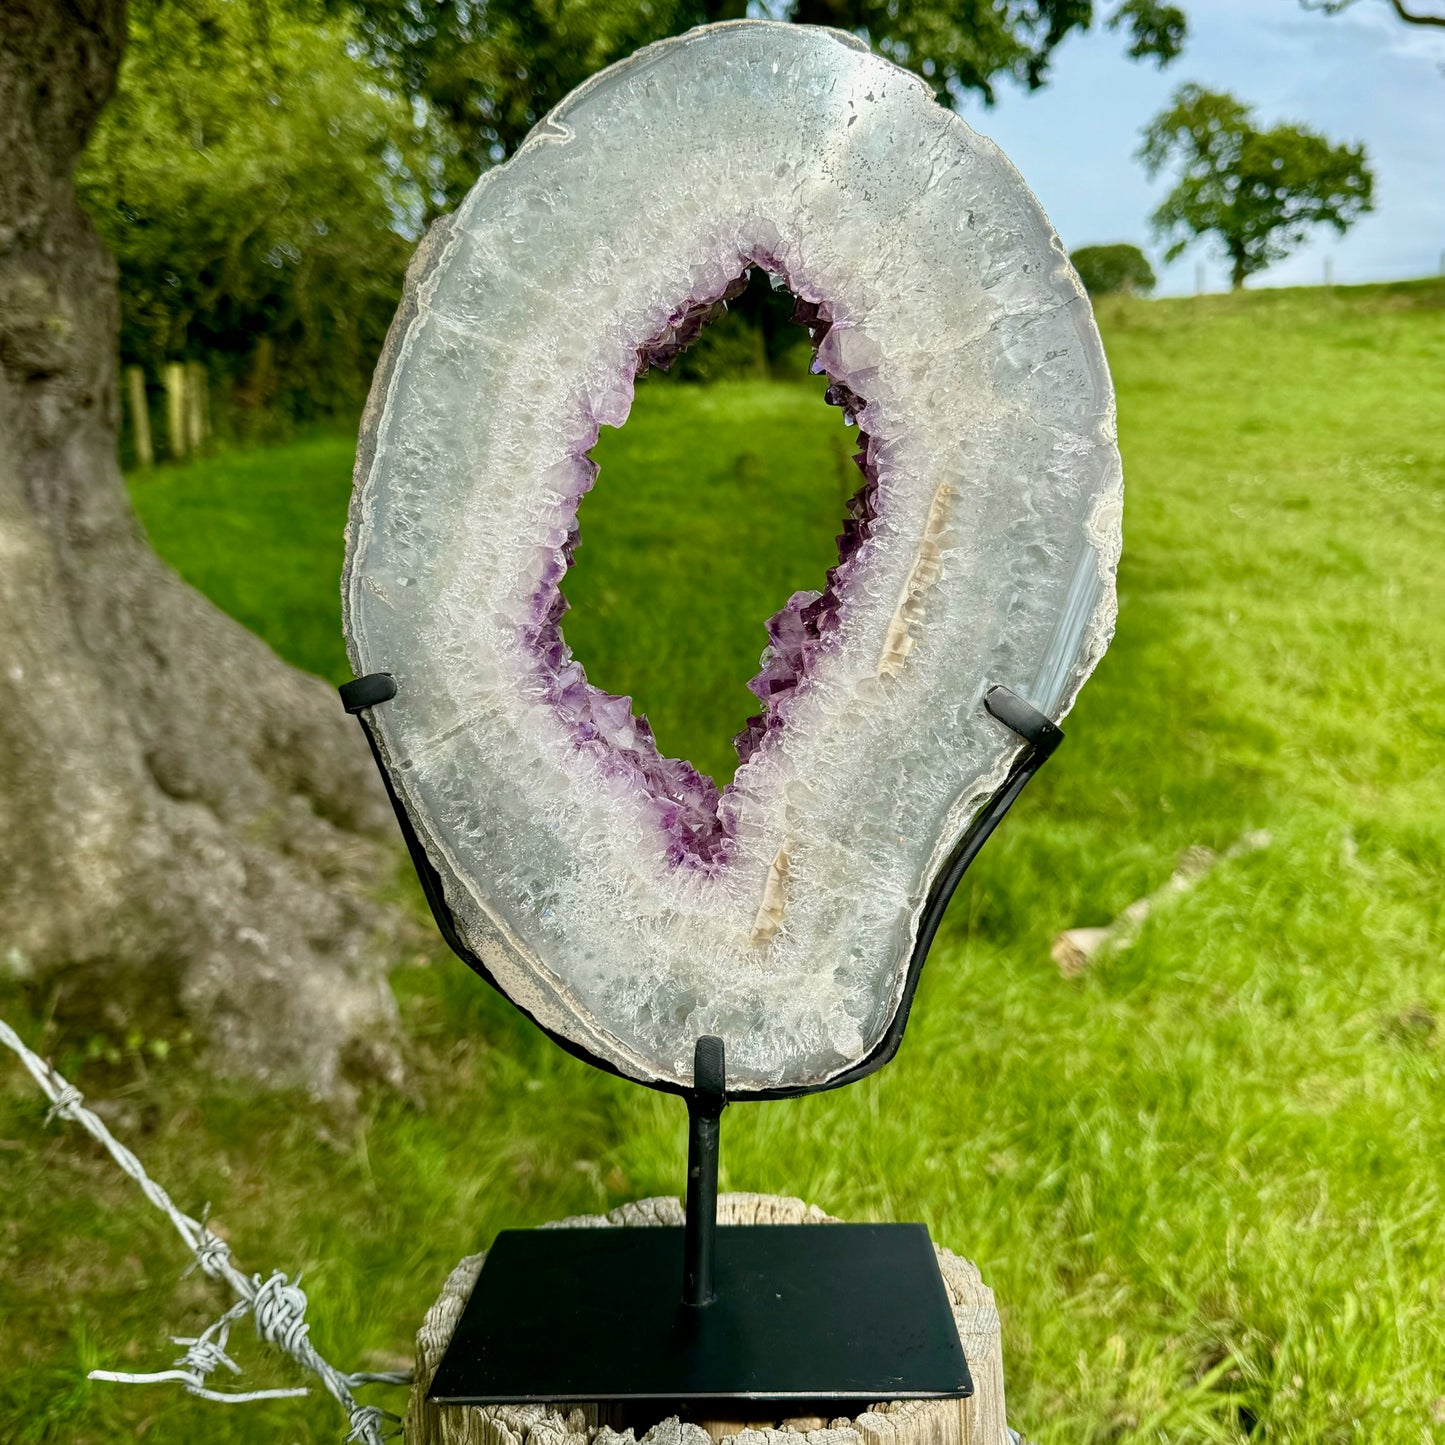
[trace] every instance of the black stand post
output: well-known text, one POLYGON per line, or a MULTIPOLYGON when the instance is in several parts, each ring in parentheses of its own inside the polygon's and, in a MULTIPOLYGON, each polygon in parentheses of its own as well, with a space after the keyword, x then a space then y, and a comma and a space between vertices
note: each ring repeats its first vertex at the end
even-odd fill
POLYGON ((698 1308, 712 1304, 716 1298, 714 1275, 718 1171, 720 1147, 720 1116, 726 1105, 725 1042, 716 1036, 706 1035, 696 1040, 692 1092, 688 1095, 689 1135, 684 1251, 683 1304, 698 1308))

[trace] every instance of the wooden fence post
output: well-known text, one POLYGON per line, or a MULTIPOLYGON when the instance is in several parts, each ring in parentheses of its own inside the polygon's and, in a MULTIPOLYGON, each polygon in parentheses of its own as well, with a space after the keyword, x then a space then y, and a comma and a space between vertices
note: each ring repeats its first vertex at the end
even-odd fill
POLYGON ((188 448, 193 453, 201 451, 210 434, 209 397, 208 379, 204 363, 197 361, 185 363, 186 381, 186 429, 188 448))
POLYGON ((164 379, 166 399, 168 453, 172 459, 184 459, 188 452, 187 441, 186 372, 185 364, 180 362, 167 362, 164 369, 164 379))
MULTIPOLYGON (((404 1445, 633 1445, 709 1445, 736 1438, 736 1445, 1008 1445, 1017 1438, 1006 1425, 999 1314, 992 1293, 971 1263, 939 1248, 939 1263, 976 1392, 966 1400, 879 1402, 853 1418, 682 1422, 675 1417, 625 1433, 613 1428, 607 1407, 583 1402, 564 1408, 539 1405, 445 1406, 426 1401, 426 1393, 485 1258, 471 1255, 452 1272, 418 1332, 416 1378, 404 1425, 404 1445)), ((800 1200, 753 1194, 727 1194, 718 1198, 718 1221, 723 1224, 827 1224, 835 1221, 800 1200)), ((609 1215, 563 1220, 570 1227, 683 1225, 681 1202, 663 1197, 624 1205, 609 1215)), ((587 1280, 576 1281, 578 1290, 587 1289, 587 1280)))
POLYGON ((126 387, 132 426, 132 437, 138 466, 149 467, 155 463, 146 389, 144 369, 137 365, 128 365, 125 369, 126 387))

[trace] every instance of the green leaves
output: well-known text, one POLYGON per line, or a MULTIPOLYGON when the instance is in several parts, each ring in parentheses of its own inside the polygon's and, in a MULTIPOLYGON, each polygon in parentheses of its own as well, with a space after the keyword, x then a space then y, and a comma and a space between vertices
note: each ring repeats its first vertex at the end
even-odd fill
MULTIPOLYGON (((485 168, 505 158, 553 105, 595 71, 666 35, 746 13, 738 0, 419 0, 134 0, 118 93, 104 115, 77 177, 81 195, 121 267, 123 357, 152 371, 165 360, 200 357, 238 380, 238 403, 304 417, 357 403, 395 301, 410 244, 428 220, 457 204, 485 168)), ((894 0, 768 0, 769 15, 848 29, 925 78, 946 105, 970 91, 991 99, 1000 77, 1034 88, 1045 83, 1057 45, 1100 18, 1129 37, 1129 54, 1165 63, 1179 52, 1186 30, 1182 10, 1155 0, 935 0, 900 7, 894 0)))
POLYGON ((120 264, 124 359, 153 368, 166 359, 203 355, 248 371, 257 342, 267 337, 282 382, 326 403, 361 394, 392 308, 421 208, 415 165, 419 152, 409 107, 358 58, 346 26, 315 11, 270 0, 193 0, 185 6, 143 0, 131 10, 131 36, 115 98, 103 116, 78 174, 79 193, 120 264))
POLYGON ((1147 258, 1137 246, 1125 243, 1107 245, 1084 246, 1071 252, 1070 258, 1090 297, 1122 292, 1126 294, 1147 293, 1154 289, 1156 278, 1147 258))
MULTIPOLYGON (((393 86, 435 120, 453 140, 433 203, 440 209, 457 202, 484 167, 509 155, 541 116, 587 76, 650 42, 706 22, 738 18, 748 12, 741 0, 489 0, 485 6, 439 0, 328 0, 333 13, 354 16, 364 53, 393 86)), ((895 0, 771 0, 760 8, 769 17, 850 30, 879 52, 923 77, 948 105, 966 91, 994 100, 996 81, 1003 77, 1035 89, 1046 82, 1054 50, 1071 33, 1091 27, 1099 9, 1093 0, 934 0, 900 6, 895 0)), ((1111 9, 1107 24, 1130 35, 1129 55, 1166 63, 1178 54, 1187 32, 1184 12, 1177 6, 1152 0, 1125 0, 1111 9)))
POLYGON ((1166 255, 1171 261, 1197 239, 1216 236, 1230 259, 1234 286, 1295 250, 1315 225, 1328 224, 1343 234, 1358 216, 1372 209, 1373 178, 1362 145, 1332 145, 1326 138, 1296 125, 1282 124, 1264 132, 1256 128, 1252 110, 1234 97, 1190 84, 1177 90, 1170 108, 1156 117, 1145 132, 1139 155, 1151 175, 1174 164, 1180 179, 1151 218, 1157 235, 1170 242, 1166 255))
POLYGON ((1186 14, 1178 6, 1157 3, 1153 0, 1125 0, 1107 22, 1111 30, 1128 26, 1132 39, 1127 53, 1134 59, 1153 58, 1160 67, 1177 57, 1181 52, 1187 32, 1186 14))
POLYGON ((353 19, 363 55, 384 83, 410 98, 417 110, 445 132, 451 144, 444 149, 429 206, 441 212, 456 204, 475 181, 479 171, 509 155, 547 111, 587 77, 647 43, 715 18, 716 5, 700 0, 490 0, 484 5, 440 0, 333 0, 332 10, 353 19))

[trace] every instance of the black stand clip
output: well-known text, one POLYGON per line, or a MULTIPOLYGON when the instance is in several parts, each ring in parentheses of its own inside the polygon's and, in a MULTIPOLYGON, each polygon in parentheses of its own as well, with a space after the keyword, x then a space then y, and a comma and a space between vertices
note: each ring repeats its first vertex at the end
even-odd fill
POLYGON ((374 705, 396 698, 398 690, 394 677, 390 673, 380 672, 354 679, 340 686, 338 690, 345 710, 348 714, 357 715, 374 705))

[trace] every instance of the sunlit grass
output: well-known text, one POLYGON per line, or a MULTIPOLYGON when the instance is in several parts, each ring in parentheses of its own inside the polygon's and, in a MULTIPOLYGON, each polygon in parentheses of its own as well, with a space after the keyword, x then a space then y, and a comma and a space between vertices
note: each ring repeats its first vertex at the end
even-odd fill
MULTIPOLYGON (((1119 636, 1066 726, 1068 740, 991 843, 953 906, 899 1060, 866 1084, 809 1101, 730 1109, 723 1128, 725 1185, 802 1195, 850 1218, 916 1218, 981 1266, 1002 1304, 1011 1420, 1037 1441, 1425 1441, 1445 1415, 1445 968, 1445 701, 1445 285, 1108 305, 1101 318, 1118 387, 1128 490, 1119 636), (1154 913, 1135 947, 1066 982, 1047 958, 1053 932, 1105 920, 1167 878, 1182 848, 1227 845, 1258 828, 1274 840, 1154 913)), ((440 956, 396 972, 415 1083, 409 1096, 379 1093, 342 1117, 298 1099, 249 1098, 208 1083, 182 1048, 70 1036, 39 999, 6 986, 5 1012, 118 1109, 117 1123, 187 1208, 211 1205, 248 1267, 306 1269, 320 1345, 348 1365, 400 1356, 449 1266, 496 1231, 681 1187, 682 1108, 577 1065, 524 1026, 458 964, 440 956)), ((818 585, 846 485, 839 418, 805 389, 750 385, 705 390, 649 385, 627 427, 603 440, 601 481, 586 502, 566 633, 595 679, 647 709, 666 747, 724 775, 767 616, 794 587, 818 585)), ((180 1243, 72 1130, 43 1126, 41 1104, 11 1072, 1 1092, 0 1438, 34 1441, 337 1439, 339 1416, 326 1400, 225 1410, 166 1395, 76 1384, 84 1366, 158 1367, 222 1302, 204 1281, 179 1283, 180 1243)), ((351 456, 346 438, 323 438, 145 476, 133 489, 146 527, 175 564, 299 663, 341 677, 334 591, 351 456)), ((253 1346, 253 1383, 289 1376, 253 1346)))

